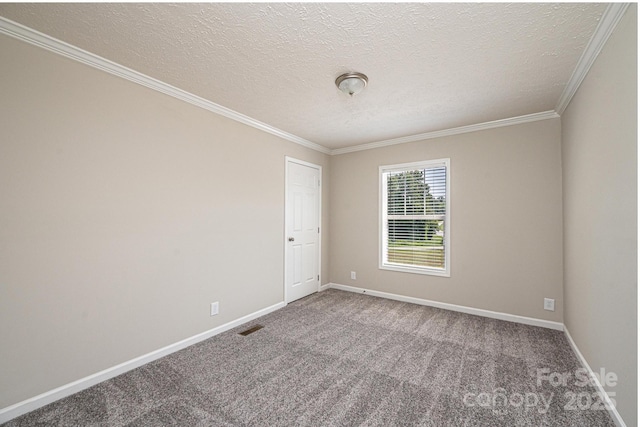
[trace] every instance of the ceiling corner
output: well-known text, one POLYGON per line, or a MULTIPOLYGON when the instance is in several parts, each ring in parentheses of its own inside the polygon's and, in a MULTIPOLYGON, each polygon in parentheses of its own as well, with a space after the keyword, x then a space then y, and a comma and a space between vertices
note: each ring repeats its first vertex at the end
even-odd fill
POLYGON ((556 112, 561 115, 567 107, 601 51, 608 39, 615 29, 620 20, 627 10, 629 3, 611 3, 607 7, 595 31, 584 50, 555 108, 556 112))

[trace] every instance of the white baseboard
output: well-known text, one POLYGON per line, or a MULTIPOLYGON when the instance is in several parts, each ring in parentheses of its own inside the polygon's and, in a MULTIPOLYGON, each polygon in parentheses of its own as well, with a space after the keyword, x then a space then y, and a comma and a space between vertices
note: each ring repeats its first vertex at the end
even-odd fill
MULTIPOLYGON (((31 398, 0 410, 0 425, 22 415, 126 372, 219 334, 277 310, 286 306, 283 301, 212 329, 141 356, 31 398)), ((323 291, 331 288, 346 291, 365 294, 394 300, 428 306, 491 318, 564 331, 567 338, 574 352, 581 363, 595 380, 599 392, 603 400, 609 409, 612 418, 618 427, 626 427, 626 425, 584 357, 576 345, 568 331, 561 323, 474 308, 378 291, 333 283, 320 286, 319 291, 323 291)))
POLYGON ((490 318, 502 320, 529 325, 542 327, 562 331, 564 327, 563 323, 550 321, 504 313, 440 302, 413 297, 372 290, 350 286, 333 283, 329 283, 329 287, 335 289, 364 294, 405 302, 428 306, 490 318))
POLYGON ((610 415, 614 422, 619 427, 626 427, 626 425, 601 383, 582 354, 572 338, 568 330, 565 325, 564 332, 575 354, 583 366, 588 372, 589 376, 593 379, 600 397, 608 410, 610 415))
POLYGON ((37 409, 58 400, 83 390, 165 356, 185 348, 260 317, 286 306, 285 302, 281 302, 257 311, 225 324, 159 349, 78 380, 41 394, 0 410, 0 424, 7 422, 17 417, 37 409))
POLYGON ((555 322, 503 313, 439 302, 394 294, 350 286, 333 283, 330 283, 325 287, 346 291, 365 294, 399 301, 434 307, 486 317, 513 322, 559 330, 564 332, 573 350, 580 362, 588 372, 590 377, 594 379, 594 383, 614 422, 619 427, 626 427, 626 425, 613 403, 595 374, 573 340, 569 332, 563 323, 555 322))

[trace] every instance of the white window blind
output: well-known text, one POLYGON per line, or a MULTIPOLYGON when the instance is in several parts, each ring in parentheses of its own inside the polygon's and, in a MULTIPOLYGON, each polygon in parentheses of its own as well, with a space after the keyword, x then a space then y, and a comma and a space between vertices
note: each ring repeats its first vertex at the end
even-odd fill
POLYGON ((408 164, 384 166, 380 167, 381 199, 381 241, 380 268, 428 274, 449 276, 449 159, 436 160, 408 164))

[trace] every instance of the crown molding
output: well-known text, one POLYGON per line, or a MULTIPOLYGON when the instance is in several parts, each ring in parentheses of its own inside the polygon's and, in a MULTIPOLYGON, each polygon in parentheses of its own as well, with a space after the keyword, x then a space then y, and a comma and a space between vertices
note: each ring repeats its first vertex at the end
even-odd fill
POLYGON ((555 108, 556 112, 561 115, 567 107, 605 44, 629 6, 629 3, 610 3, 603 14, 597 27, 581 56, 555 108))
POLYGON ((604 45, 626 11, 630 3, 612 3, 607 6, 594 33, 582 54, 554 110, 436 131, 335 149, 331 149, 274 127, 148 76, 27 27, 0 16, 0 34, 4 34, 125 79, 228 118, 266 132, 292 142, 325 154, 336 155, 448 136, 560 117, 570 102, 604 45))
POLYGON ((190 93, 89 52, 0 16, 0 33, 28 43, 100 70, 125 79, 212 112, 266 132, 292 142, 326 154, 330 154, 330 149, 279 129, 190 93))
POLYGON ((561 117, 554 111, 543 112, 503 119, 471 125, 413 135, 397 138, 331 150, 331 155, 336 155, 401 144, 454 135, 478 131, 520 124, 537 121, 551 119, 561 117))

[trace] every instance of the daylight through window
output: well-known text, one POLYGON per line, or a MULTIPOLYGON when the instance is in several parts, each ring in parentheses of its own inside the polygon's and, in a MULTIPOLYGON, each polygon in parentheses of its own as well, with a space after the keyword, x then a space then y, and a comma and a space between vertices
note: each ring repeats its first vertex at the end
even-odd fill
POLYGON ((381 194, 381 241, 380 268, 419 273, 449 276, 449 159, 436 160, 408 164, 384 166, 380 166, 381 194))

